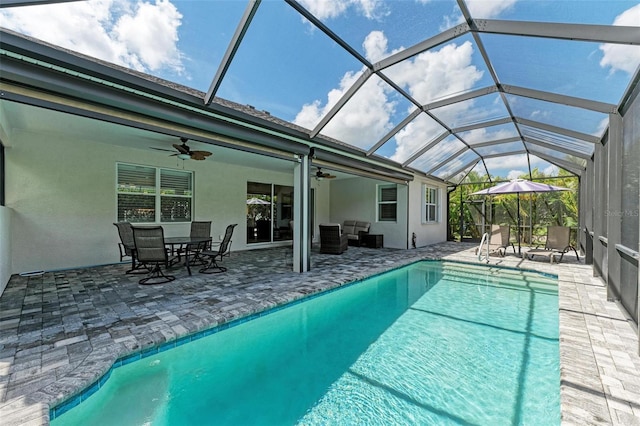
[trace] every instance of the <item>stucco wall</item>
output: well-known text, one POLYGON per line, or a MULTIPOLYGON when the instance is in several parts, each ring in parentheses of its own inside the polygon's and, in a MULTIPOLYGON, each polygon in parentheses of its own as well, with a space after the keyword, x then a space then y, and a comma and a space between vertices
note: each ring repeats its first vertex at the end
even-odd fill
POLYGON ((0 295, 2 294, 11 276, 11 241, 10 237, 11 227, 11 212, 9 208, 0 205, 0 295))
MULTIPOLYGON (((40 270, 46 270, 111 263, 119 261, 117 245, 119 240, 116 229, 112 223, 116 221, 116 205, 115 186, 116 162, 122 162, 178 169, 182 169, 182 162, 159 151, 134 149, 89 141, 90 136, 80 141, 53 134, 47 135, 21 131, 12 134, 12 148, 6 151, 6 171, 7 175, 6 206, 12 209, 12 273, 40 270)), ((229 223, 238 223, 233 240, 233 249, 246 249, 246 227, 242 226, 246 217, 246 184, 247 180, 285 185, 293 185, 292 174, 263 170, 218 162, 213 158, 202 162, 184 161, 184 168, 195 172, 194 219, 199 220, 212 220, 212 237, 222 234, 229 223)), ((186 235, 189 231, 189 224, 163 224, 166 235, 186 235)))
POLYGON ((331 182, 328 180, 319 181, 315 179, 311 179, 311 188, 314 189, 315 198, 314 203, 314 210, 312 213, 314 216, 314 221, 313 242, 319 242, 319 223, 330 223, 330 206, 331 182))
POLYGON ((428 180, 417 179, 409 183, 409 247, 411 247, 411 234, 416 233, 416 246, 421 247, 432 244, 445 241, 447 237, 446 226, 447 211, 446 210, 446 186, 432 182, 428 180), (426 184, 432 187, 439 188, 438 194, 439 198, 439 220, 435 223, 423 223, 423 185, 426 184))
POLYGON ((377 222, 377 184, 389 184, 386 182, 357 177, 349 179, 344 179, 331 182, 330 222, 341 223, 345 220, 363 220, 371 223, 370 233, 384 235, 384 247, 407 249, 407 206, 408 188, 404 185, 398 185, 397 222, 377 222))

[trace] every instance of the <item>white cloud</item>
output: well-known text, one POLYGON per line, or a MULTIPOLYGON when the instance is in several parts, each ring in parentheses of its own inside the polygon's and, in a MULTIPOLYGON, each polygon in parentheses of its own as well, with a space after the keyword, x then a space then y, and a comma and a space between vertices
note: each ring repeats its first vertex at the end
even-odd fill
POLYGON ((342 15, 350 8, 354 8, 359 13, 369 19, 374 19, 387 13, 381 0, 300 0, 299 2, 311 13, 321 20, 336 18, 342 15))
POLYGON ((511 180, 516 179, 525 174, 527 174, 527 172, 523 170, 510 170, 507 174, 507 179, 511 180))
POLYGON ((518 177, 523 174, 528 174, 529 164, 527 160, 527 155, 523 154, 515 155, 501 157, 496 157, 485 159, 485 163, 492 176, 497 176, 506 177, 509 179, 513 179, 518 177))
MULTIPOLYGON (((613 73, 618 70, 626 72, 630 74, 634 73, 640 63, 640 47, 636 46, 607 44, 601 44, 599 47, 603 54, 600 64, 603 68, 609 67, 613 73)), ((613 25, 624 26, 640 26, 640 3, 624 12, 615 18, 613 25)))
POLYGON ((181 53, 178 48, 178 29, 181 24, 182 15, 169 0, 157 0, 153 3, 145 2, 131 2, 127 0, 89 0, 87 1, 3 9, 0 13, 0 25, 13 30, 80 53, 143 72, 156 71, 163 69, 179 74, 184 72, 181 53))
MULTIPOLYGON (((482 78, 483 73, 472 64, 474 50, 470 41, 461 44, 451 43, 436 50, 425 52, 385 70, 386 74, 404 88, 415 98, 424 103, 456 93, 468 91, 482 78)), ((376 79, 370 79, 322 131, 322 133, 367 149, 392 127, 391 115, 396 110, 385 85, 375 83, 376 79)), ((434 121, 422 115, 395 135, 396 151, 391 157, 394 161, 403 162, 428 142, 444 132, 443 128, 434 121)), ((357 79, 357 75, 350 71, 342 78, 339 88, 329 91, 325 105, 320 100, 304 105, 293 122, 299 125, 313 129, 317 124, 357 79)), ((373 63, 395 52, 389 52, 387 38, 382 31, 373 31, 365 38, 363 45, 366 58, 373 63)), ((444 122, 452 122, 479 112, 474 107, 474 101, 455 104, 437 111, 444 122)), ((473 140, 499 139, 514 136, 514 132, 503 129, 492 131, 485 129, 477 129, 467 135, 473 140)), ((420 162, 419 158, 414 166, 420 162)))
POLYGON ((519 136, 514 126, 513 128, 500 128, 497 130, 491 130, 491 128, 484 128, 474 129, 470 131, 466 132, 461 135, 464 140, 470 144, 509 138, 519 136))
POLYGON ((511 9, 516 2, 516 0, 466 0, 466 3, 469 9, 471 16, 475 18, 481 18, 488 19, 497 17, 505 11, 511 9))
POLYGON ((594 134, 596 136, 602 136, 609 125, 609 118, 607 117, 601 120, 594 134))
MULTIPOLYGON (((388 76, 402 86, 417 99, 426 101, 440 98, 448 94, 462 92, 470 89, 482 76, 482 72, 472 65, 473 46, 468 41, 460 45, 453 43, 444 46, 436 51, 424 52, 384 71, 388 76)), ((371 78, 329 123, 321 133, 364 148, 370 147, 393 127, 391 119, 396 109, 396 105, 391 99, 390 88, 375 78, 371 78)), ((397 146, 396 151, 391 158, 400 162, 405 160, 431 139, 442 133, 444 129, 433 120, 422 118, 413 121, 395 136, 397 146)), ((356 80, 359 75, 349 71, 343 77, 338 88, 331 90, 324 105, 320 99, 303 106, 294 120, 294 123, 312 130, 356 80)), ((366 57, 372 62, 393 53, 389 52, 385 35, 377 30, 367 36, 363 43, 366 57)), ((441 114, 446 118, 462 116, 473 107, 473 101, 460 105, 454 105, 441 114)))
MULTIPOLYGON (((517 0, 466 0, 466 3, 472 18, 479 19, 479 18, 488 19, 497 17, 505 11, 511 9, 517 0)), ((458 10, 456 13, 444 17, 444 21, 441 29, 443 30, 462 23, 464 22, 464 18, 458 10)))

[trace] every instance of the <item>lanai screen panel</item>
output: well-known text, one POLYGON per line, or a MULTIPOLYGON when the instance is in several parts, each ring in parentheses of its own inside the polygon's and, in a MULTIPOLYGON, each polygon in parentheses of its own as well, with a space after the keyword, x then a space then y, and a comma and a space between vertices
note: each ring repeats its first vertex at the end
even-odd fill
POLYGON ((489 158, 485 159, 486 166, 491 176, 496 177, 505 177, 511 179, 523 176, 528 176, 529 170, 529 162, 527 154, 517 154, 515 155, 508 155, 500 157, 489 158))
POLYGON ((461 14, 456 0, 422 1, 374 1, 370 2, 328 1, 309 1, 303 0, 299 3, 313 14, 325 25, 371 62, 376 62, 398 51, 412 46, 438 34, 443 31, 457 24, 461 14))
POLYGON ((601 137, 608 124, 608 114, 597 112, 581 108, 564 105, 556 103, 513 95, 506 95, 507 99, 515 116, 540 122, 551 125, 565 128, 596 136, 601 137))
POLYGON ((244 37, 221 85, 217 95, 243 105, 249 105, 311 130, 315 127, 341 96, 362 74, 362 64, 342 49, 337 49, 334 42, 322 32, 315 31, 309 22, 305 22, 297 12, 284 2, 265 1, 261 3, 244 37))
POLYGON ((0 26, 44 41, 60 47, 120 66, 154 76, 205 92, 207 91, 245 9, 246 2, 224 1, 178 1, 144 2, 127 1, 117 2, 77 1, 7 8, 0 9, 0 26))
POLYGON ((545 147, 539 145, 535 145, 530 143, 525 143, 525 145, 529 151, 533 154, 539 153, 550 158, 575 164, 580 168, 583 169, 586 167, 587 160, 582 158, 577 157, 567 153, 560 152, 556 150, 545 147))
POLYGON ((491 1, 471 2, 467 3, 472 17, 478 19, 493 19, 498 12, 502 19, 521 21, 530 21, 564 23, 575 23, 609 25, 620 15, 629 9, 638 4, 637 0, 626 0, 604 1, 593 0, 583 1, 531 0, 520 0, 516 1, 491 1))
MULTIPOLYGON (((481 34, 482 39, 502 84, 512 85, 591 100, 616 104, 620 99, 629 82, 629 76, 612 74, 611 70, 594 60, 594 51, 598 50, 599 43, 551 39, 547 38, 481 34)), ((634 61, 635 54, 631 51, 629 61, 634 61)), ((628 46, 633 51, 640 47, 628 46)), ((636 60, 634 68, 638 65, 636 60)))
POLYGON ((514 152, 525 149, 524 144, 520 141, 516 141, 514 142, 504 143, 486 146, 474 147, 474 149, 479 155, 486 156, 499 154, 503 153, 514 152))
POLYGON ((422 105, 427 105, 432 102, 491 85, 493 82, 476 44, 470 34, 465 34, 407 59, 383 70, 384 74, 393 79, 417 101, 422 105))
POLYGON ((400 163, 404 163, 409 158, 436 137, 446 131, 442 126, 425 113, 420 113, 417 117, 400 130, 388 141, 376 151, 376 154, 389 158, 400 163))
POLYGON ((412 167, 425 172, 429 172, 430 170, 460 151, 465 148, 464 144, 452 135, 451 135, 426 152, 409 165, 412 167))
POLYGON ((326 126, 321 130, 321 134, 334 138, 365 150, 369 149, 406 117, 410 114, 412 104, 406 98, 402 96, 377 75, 372 75, 346 103, 330 120, 326 126))
POLYGON ((433 175, 441 179, 447 178, 458 170, 471 162, 475 160, 479 160, 479 156, 471 150, 467 150, 453 160, 449 162, 434 172, 433 175))
POLYGON ((493 93, 431 110, 434 115, 452 129, 460 127, 484 122, 497 119, 508 118, 509 114, 498 93, 493 93))
POLYGON ((571 137, 524 125, 520 125, 520 129, 524 137, 530 137, 543 142, 555 145, 561 148, 567 149, 589 156, 593 154, 595 145, 592 143, 571 137))
POLYGON ((463 140, 471 145, 503 139, 513 138, 519 136, 517 129, 513 123, 507 123, 505 124, 479 128, 464 132, 459 135, 463 140))

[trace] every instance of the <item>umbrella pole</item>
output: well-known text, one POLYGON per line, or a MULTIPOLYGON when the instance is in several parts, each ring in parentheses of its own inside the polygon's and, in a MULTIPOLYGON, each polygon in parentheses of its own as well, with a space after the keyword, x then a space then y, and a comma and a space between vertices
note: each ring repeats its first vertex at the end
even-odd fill
POLYGON ((521 220, 520 215, 520 206, 519 193, 516 193, 517 197, 517 228, 518 248, 518 254, 520 258, 521 256, 521 231, 520 224, 521 220))

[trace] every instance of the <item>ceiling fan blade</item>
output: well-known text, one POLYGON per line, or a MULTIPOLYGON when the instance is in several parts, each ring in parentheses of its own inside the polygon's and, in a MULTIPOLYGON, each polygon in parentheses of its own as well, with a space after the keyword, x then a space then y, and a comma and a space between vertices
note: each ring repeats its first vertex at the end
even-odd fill
POLYGON ((185 145, 173 144, 172 146, 182 154, 190 154, 189 148, 185 145))
POLYGON ((190 152, 192 156, 195 155, 206 157, 211 156, 212 154, 211 152, 205 151, 192 151, 190 152))
POLYGON ((206 156, 201 154, 201 151, 195 151, 190 154, 190 158, 194 160, 204 160, 208 157, 206 156))
POLYGON ((148 148, 161 151, 169 152, 173 152, 175 151, 167 149, 154 147, 150 147, 148 148))

